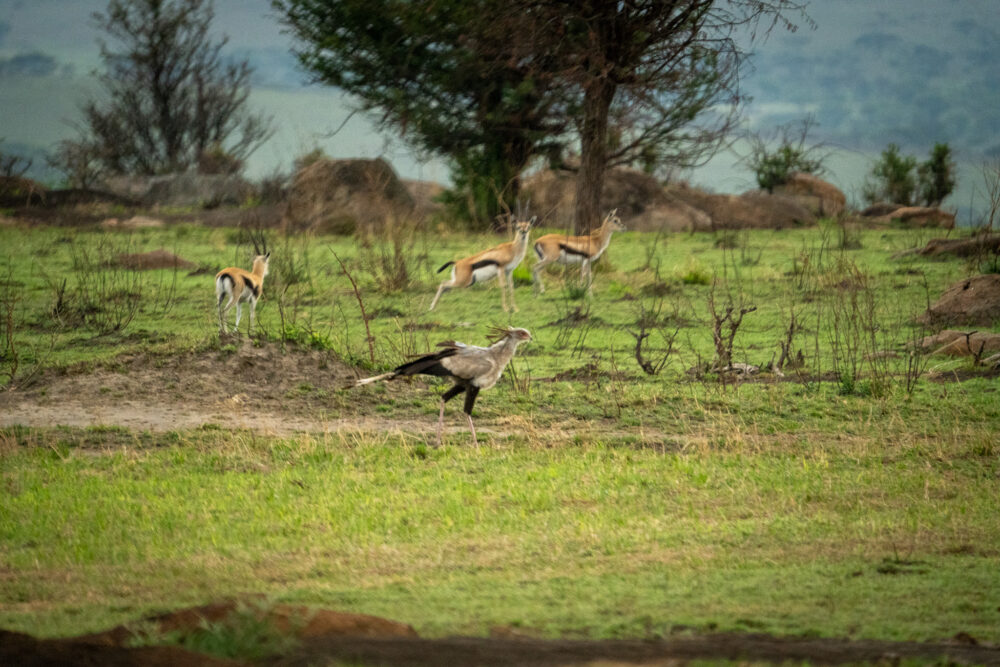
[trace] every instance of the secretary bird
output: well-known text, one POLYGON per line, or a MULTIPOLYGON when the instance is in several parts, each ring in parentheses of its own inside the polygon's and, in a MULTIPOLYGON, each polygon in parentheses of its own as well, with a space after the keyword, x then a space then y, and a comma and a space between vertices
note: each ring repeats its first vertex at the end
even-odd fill
POLYGON ((495 385, 520 344, 531 340, 531 334, 525 328, 493 328, 493 343, 487 347, 474 346, 455 341, 447 341, 436 344, 440 351, 425 355, 399 366, 392 371, 380 375, 358 380, 353 386, 367 385, 375 382, 420 374, 451 378, 456 384, 442 395, 437 430, 437 444, 441 445, 445 402, 465 391, 464 409, 474 444, 479 447, 471 415, 478 393, 495 385))

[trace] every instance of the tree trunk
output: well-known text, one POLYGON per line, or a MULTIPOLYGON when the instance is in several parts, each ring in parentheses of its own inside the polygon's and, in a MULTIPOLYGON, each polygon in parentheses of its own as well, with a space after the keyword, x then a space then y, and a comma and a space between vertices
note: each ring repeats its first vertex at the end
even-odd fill
POLYGON ((586 233, 599 224, 601 212, 601 196, 605 175, 608 121, 609 111, 615 92, 615 85, 606 79, 597 79, 585 92, 584 103, 584 116, 580 139, 581 143, 581 163, 577 178, 574 218, 575 233, 581 234, 586 233))

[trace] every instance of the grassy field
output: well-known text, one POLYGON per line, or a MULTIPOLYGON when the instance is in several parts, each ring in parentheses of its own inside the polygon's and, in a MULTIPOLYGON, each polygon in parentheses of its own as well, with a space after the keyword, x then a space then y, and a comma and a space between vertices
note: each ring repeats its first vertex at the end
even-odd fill
MULTIPOLYGON (((687 235, 619 234, 595 272, 594 295, 587 299, 572 273, 550 272, 545 295, 535 296, 519 269, 518 314, 503 314, 495 284, 446 293, 435 312, 426 313, 444 261, 497 242, 497 237, 420 231, 369 244, 342 237, 272 237, 273 265, 258 312, 257 345, 319 350, 367 370, 388 368, 446 338, 482 343, 489 325, 519 325, 533 332, 500 385, 481 396, 475 414, 484 448, 472 449, 464 432, 450 433, 443 448, 431 448, 423 435, 391 426, 396 419, 436 420, 434 390, 311 386, 328 414, 379 414, 389 427, 276 436, 215 426, 163 432, 136 431, 116 424, 85 428, 11 426, 0 431, 0 626, 51 636, 98 630, 141 615, 245 592, 265 593, 274 599, 375 614, 410 623, 423 635, 485 634, 498 625, 550 637, 659 637, 682 631, 733 630, 795 635, 927 640, 966 632, 982 641, 1000 641, 1000 522, 1000 404, 997 379, 966 360, 913 355, 912 343, 928 332, 913 321, 947 285, 976 271, 968 262, 893 256, 927 241, 934 232, 898 229, 852 230, 829 224, 813 229, 687 235), (764 366, 780 359, 783 345, 790 359, 780 374, 763 371, 742 383, 723 368, 730 362, 764 366), (643 372, 636 358, 636 336, 645 333, 640 355, 654 373, 643 372)), ((86 373, 140 352, 164 359, 182 353, 223 354, 235 341, 218 337, 211 276, 224 265, 248 265, 249 250, 239 229, 184 225, 132 232, 0 226, 0 297, 7 341, 0 377, 10 388, 7 399, 32 391, 43 396, 47 372, 86 373), (135 272, 116 267, 118 254, 170 249, 199 268, 135 272)))

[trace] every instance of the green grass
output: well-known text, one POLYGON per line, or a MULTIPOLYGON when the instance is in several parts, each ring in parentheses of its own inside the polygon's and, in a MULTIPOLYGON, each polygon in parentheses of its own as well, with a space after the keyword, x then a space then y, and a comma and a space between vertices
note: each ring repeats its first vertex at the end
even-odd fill
POLYGON ((665 453, 599 438, 576 444, 532 444, 518 437, 478 452, 463 446, 428 450, 398 438, 371 435, 275 440, 237 433, 202 431, 177 434, 178 443, 163 448, 112 446, 102 452, 80 448, 70 439, 94 434, 17 429, 4 432, 8 453, 0 462, 8 499, 0 510, 0 540, 6 576, 0 626, 56 635, 104 628, 148 612, 243 592, 264 592, 278 599, 382 615, 413 624, 422 634, 484 633, 493 625, 525 626, 548 635, 602 637, 662 636, 675 626, 802 635, 942 639, 962 630, 982 639, 998 639, 996 563, 1000 539, 995 527, 997 459, 902 443, 874 447, 819 439, 799 448, 762 443, 751 453, 708 447, 665 453))
MULTIPOLYGON (((503 314, 494 284, 450 292, 427 314, 442 262, 497 242, 497 236, 454 234, 418 237, 409 248, 411 283, 401 291, 380 292, 369 256, 352 238, 279 237, 258 314, 261 343, 317 348, 368 368, 387 368, 448 338, 482 343, 489 324, 525 326, 536 340, 521 349, 507 377, 476 404, 483 449, 470 450, 465 432, 449 435, 445 448, 428 448, 416 434, 347 432, 282 439, 218 427, 150 434, 112 426, 87 429, 11 427, 0 432, 0 627, 53 636, 99 630, 141 615, 245 592, 266 593, 271 599, 376 614, 410 623, 423 635, 486 634, 495 625, 530 628, 548 637, 658 637, 682 628, 896 639, 943 639, 965 631, 982 641, 1000 641, 1000 533, 997 529, 1000 414, 997 381, 962 359, 934 359, 906 391, 906 345, 924 332, 912 321, 946 286, 974 270, 961 260, 892 259, 894 252, 925 243, 933 232, 892 229, 860 231, 850 250, 839 250, 834 229, 756 231, 721 241, 713 235, 618 234, 595 272, 594 298, 578 293, 576 271, 549 273, 544 296, 517 288, 518 314, 503 314), (804 367, 753 383, 723 382, 713 366, 712 300, 719 314, 729 305, 753 305, 734 337, 733 360, 762 364, 775 357, 794 311, 798 325, 791 348, 803 353, 804 367), (643 374, 633 356, 640 319, 652 323, 646 356, 667 355, 665 334, 677 331, 667 363, 658 375, 643 374), (374 361, 355 295, 330 249, 337 251, 359 283, 373 338, 374 361)), ((119 356, 140 353, 163 359, 185 351, 237 349, 217 336, 212 277, 223 266, 248 263, 235 231, 184 226, 130 233, 0 226, 0 304, 14 342, 0 363, 0 381, 30 384, 33 368, 116 366, 119 356), (139 310, 123 329, 100 333, 83 309, 73 322, 52 313, 63 277, 78 303, 103 272, 142 294, 139 310), (147 271, 132 281, 105 266, 109 256, 162 247, 204 268, 202 272, 147 271)), ((433 420, 437 410, 431 392, 301 385, 296 392, 318 394, 332 413, 433 420)))

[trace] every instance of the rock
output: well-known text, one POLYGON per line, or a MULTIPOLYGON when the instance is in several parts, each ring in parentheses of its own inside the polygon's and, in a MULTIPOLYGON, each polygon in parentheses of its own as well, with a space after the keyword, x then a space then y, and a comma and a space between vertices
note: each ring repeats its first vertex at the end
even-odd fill
POLYGON ((733 229, 778 229, 815 224, 816 216, 800 204, 780 195, 772 195, 757 191, 748 192, 741 195, 723 194, 711 194, 695 188, 678 188, 670 190, 688 204, 705 212, 710 217, 712 230, 733 229))
POLYGON ((1000 253, 1000 234, 978 234, 970 238, 964 239, 932 239, 922 248, 915 250, 915 254, 926 256, 935 256, 945 254, 954 255, 958 257, 982 257, 1000 253))
POLYGON ((934 355, 961 356, 982 356, 986 353, 1000 351, 1000 334, 988 332, 971 332, 947 329, 931 336, 927 336, 918 342, 918 347, 934 355))
POLYGON ((426 181, 403 179, 402 182, 410 194, 414 201, 415 208, 414 211, 415 215, 420 218, 425 218, 441 211, 443 207, 441 203, 434 201, 447 189, 443 185, 430 181, 426 181))
MULTIPOLYGON (((648 231, 662 230, 673 231, 694 231, 711 229, 711 221, 707 214, 695 208, 665 188, 653 176, 634 169, 619 167, 607 171, 601 199, 601 209, 605 212, 615 208, 629 230, 648 231)), ((544 225, 569 229, 573 227, 576 174, 562 170, 546 170, 535 174, 524 182, 522 189, 525 199, 530 201, 532 210, 540 213, 544 225)))
POLYGON ((789 198, 803 206, 816 216, 833 218, 841 214, 846 207, 846 195, 835 186, 813 175, 799 172, 792 173, 787 182, 774 188, 774 194, 789 198))
POLYGON ((166 206, 212 208, 222 205, 241 205, 255 194, 252 185, 238 175, 201 174, 190 172, 152 176, 121 176, 109 178, 105 184, 106 189, 115 194, 129 199, 138 201, 145 206, 166 206))
POLYGON ((933 326, 948 325, 991 326, 1000 319, 1000 274, 987 274, 973 277, 951 285, 942 295, 917 321, 933 326))
POLYGON ((933 207, 903 206, 891 212, 874 218, 875 222, 886 223, 901 223, 908 227, 939 227, 950 229, 955 226, 955 214, 933 207))
POLYGON ((862 217, 878 217, 883 216, 899 209, 902 205, 886 202, 876 202, 863 210, 858 214, 862 217))
POLYGON ((295 176, 289 190, 287 203, 281 224, 287 230, 307 230, 330 233, 353 233, 356 228, 408 218, 414 215, 416 204, 413 196, 386 161, 379 158, 374 160, 361 159, 345 160, 320 159, 301 169, 295 176))

